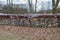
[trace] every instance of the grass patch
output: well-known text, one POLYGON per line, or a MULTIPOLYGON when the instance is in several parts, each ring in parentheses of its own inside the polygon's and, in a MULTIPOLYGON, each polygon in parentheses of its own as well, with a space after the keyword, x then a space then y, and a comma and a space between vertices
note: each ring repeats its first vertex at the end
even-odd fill
POLYGON ((8 36, 0 35, 0 40, 16 40, 16 38, 14 37, 8 36))

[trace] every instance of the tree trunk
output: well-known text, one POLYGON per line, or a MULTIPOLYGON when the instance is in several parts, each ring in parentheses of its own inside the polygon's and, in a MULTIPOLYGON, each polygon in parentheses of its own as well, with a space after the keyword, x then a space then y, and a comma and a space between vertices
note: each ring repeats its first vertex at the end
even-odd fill
POLYGON ((32 0, 28 0, 29 9, 30 13, 33 11, 32 0))
POLYGON ((59 5, 59 0, 56 0, 56 3, 55 0, 52 0, 52 12, 54 15, 57 11, 58 3, 59 5))
POLYGON ((37 8, 36 10, 37 6, 37 0, 35 2, 35 14, 37 10, 37 8))

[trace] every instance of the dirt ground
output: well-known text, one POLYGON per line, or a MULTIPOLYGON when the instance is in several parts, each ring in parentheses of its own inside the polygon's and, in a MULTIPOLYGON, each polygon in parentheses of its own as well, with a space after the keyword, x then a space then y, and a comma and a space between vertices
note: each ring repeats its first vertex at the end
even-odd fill
POLYGON ((38 28, 34 27, 36 28, 26 27, 16 26, 12 26, 0 25, 0 40, 60 40, 60 28, 38 28))

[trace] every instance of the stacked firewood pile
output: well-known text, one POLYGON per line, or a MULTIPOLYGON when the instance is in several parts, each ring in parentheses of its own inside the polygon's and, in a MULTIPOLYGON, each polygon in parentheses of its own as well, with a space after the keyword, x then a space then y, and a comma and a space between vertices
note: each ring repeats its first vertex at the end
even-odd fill
POLYGON ((13 25, 26 26, 31 26, 36 27, 34 26, 39 27, 50 27, 55 26, 53 27, 57 26, 56 27, 58 26, 57 20, 59 19, 55 18, 30 18, 32 19, 28 18, 30 19, 24 18, 20 19, 4 19, 0 20, 0 24, 7 25, 13 25))
POLYGON ((60 23, 59 24, 60 19, 59 21, 58 18, 54 16, 36 16, 34 17, 26 17, 18 18, 20 17, 14 18, 0 18, 0 25, 13 25, 24 26, 27 27, 25 26, 36 27, 57 27, 60 23))

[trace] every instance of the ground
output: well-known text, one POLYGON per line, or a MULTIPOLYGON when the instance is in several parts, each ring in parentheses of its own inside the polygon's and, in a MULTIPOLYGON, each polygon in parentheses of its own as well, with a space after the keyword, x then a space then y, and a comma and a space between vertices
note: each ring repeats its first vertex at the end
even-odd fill
POLYGON ((0 25, 0 40, 60 40, 60 28, 38 28, 34 27, 36 28, 26 27, 16 26, 12 26, 0 25))

